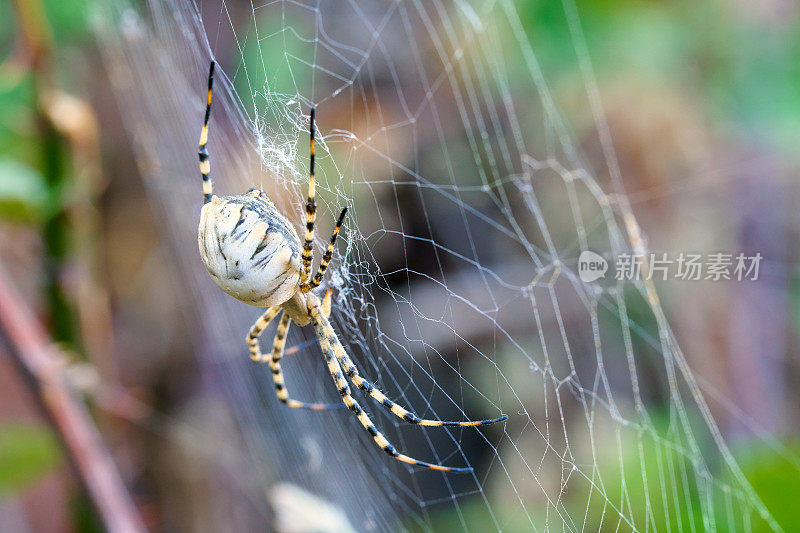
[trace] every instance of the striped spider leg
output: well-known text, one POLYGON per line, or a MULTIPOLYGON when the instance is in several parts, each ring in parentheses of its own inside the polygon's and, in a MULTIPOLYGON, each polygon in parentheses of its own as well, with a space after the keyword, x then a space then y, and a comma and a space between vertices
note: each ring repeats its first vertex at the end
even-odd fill
POLYGON ((426 420, 422 419, 390 400, 369 382, 360 377, 327 318, 323 312, 318 298, 311 293, 307 299, 312 322, 330 373, 344 402, 350 410, 356 414, 358 420, 374 441, 385 453, 402 462, 439 471, 462 473, 468 473, 474 470, 470 467, 451 467, 424 462, 400 453, 396 449, 376 427, 359 403, 352 397, 349 386, 342 371, 343 364, 348 374, 359 387, 386 407, 394 414, 409 423, 432 426, 471 426, 486 425, 506 420, 506 415, 491 420, 457 422, 453 421, 426 420))
POLYGON ((333 255, 337 238, 347 211, 346 207, 342 210, 316 272, 312 277, 314 228, 316 215, 315 148, 315 109, 310 111, 310 159, 308 192, 305 207, 306 232, 302 244, 293 225, 276 207, 264 191, 253 189, 242 195, 218 196, 214 194, 210 174, 209 154, 207 148, 215 65, 213 60, 210 65, 205 115, 199 143, 199 158, 203 189, 203 203, 198 231, 198 244, 203 264, 213 280, 223 291, 245 303, 267 309, 251 327, 246 339, 253 362, 268 362, 274 380, 277 398, 286 406, 321 411, 345 407, 354 412, 359 422, 382 450, 392 457, 405 463, 448 472, 471 472, 472 468, 444 466, 421 461, 400 453, 375 426, 365 411, 353 397, 347 379, 400 419, 411 424, 427 426, 479 426, 507 420, 506 416, 480 421, 447 421, 423 419, 391 400, 372 383, 361 376, 339 340, 328 319, 331 311, 331 290, 327 291, 322 301, 313 291, 320 286, 333 255), (330 404, 304 402, 290 398, 281 367, 289 326, 293 322, 300 326, 312 324, 329 372, 342 399, 342 403, 330 404), (266 359, 260 351, 259 338, 270 322, 279 315, 280 319, 274 339, 271 356, 266 359))
MULTIPOLYGON (((300 401, 290 398, 285 383, 280 363, 283 356, 288 331, 291 320, 288 314, 284 313, 281 318, 274 338, 272 354, 269 360, 269 365, 272 373, 278 399, 285 405, 292 408, 308 409, 318 411, 340 409, 346 407, 343 403, 328 404, 324 403, 310 403, 300 401)), ((253 325, 247 337, 247 341, 250 351, 251 360, 255 362, 264 362, 265 360, 261 353, 258 338, 270 322, 281 310, 280 306, 276 306, 267 310, 253 325)), ((331 291, 328 290, 322 304, 322 313, 328 316, 330 312, 331 291)))

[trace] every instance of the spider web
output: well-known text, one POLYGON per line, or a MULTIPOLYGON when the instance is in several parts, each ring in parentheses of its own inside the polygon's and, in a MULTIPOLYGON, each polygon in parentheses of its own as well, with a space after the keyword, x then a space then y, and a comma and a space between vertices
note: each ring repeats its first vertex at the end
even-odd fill
MULTIPOLYGON (((582 282, 576 273, 577 256, 588 249, 610 258, 622 253, 645 253, 645 243, 627 200, 574 3, 565 0, 563 9, 585 90, 582 106, 595 127, 602 165, 587 160, 559 108, 514 1, 319 2, 275 1, 246 3, 149 0, 140 10, 120 2, 96 7, 97 27, 108 68, 153 202, 161 206, 175 261, 176 281, 202 310, 197 335, 198 365, 226 407, 220 428, 203 428, 208 443, 229 450, 224 464, 248 509, 267 520, 270 489, 289 482, 342 510, 355 530, 433 529, 444 526, 473 530, 734 530, 778 526, 741 473, 713 419, 694 374, 671 331, 651 281, 582 282), (260 185, 300 228, 307 177, 307 112, 313 102, 318 111, 318 251, 323 247, 340 207, 351 207, 328 279, 335 291, 332 321, 359 368, 393 398, 421 416, 446 419, 489 418, 507 412, 509 421, 480 429, 409 428, 366 398, 358 398, 398 449, 425 461, 476 468, 473 475, 450 475, 410 468, 383 455, 349 412, 307 413, 282 408, 276 400, 269 371, 250 364, 242 338, 258 312, 222 294, 210 281, 197 257, 195 235, 202 194, 195 157, 208 61, 214 55, 219 65, 209 144, 216 194, 233 194, 260 185)), ((294 327, 287 345, 300 347, 284 364, 291 396, 310 401, 337 401, 311 332, 294 327)))

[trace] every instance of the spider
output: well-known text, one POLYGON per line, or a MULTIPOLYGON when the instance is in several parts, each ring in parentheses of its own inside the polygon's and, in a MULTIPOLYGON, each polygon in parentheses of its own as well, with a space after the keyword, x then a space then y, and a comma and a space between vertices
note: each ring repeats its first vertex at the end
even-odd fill
POLYGON ((391 400, 372 383, 361 375, 343 347, 329 321, 331 306, 331 289, 327 291, 322 300, 313 292, 320 285, 333 254, 337 237, 348 208, 342 210, 315 275, 311 277, 316 204, 315 199, 314 153, 315 143, 315 108, 310 108, 310 171, 306 206, 306 232, 302 247, 293 225, 280 213, 264 191, 253 188, 245 194, 219 197, 213 194, 207 145, 213 89, 215 62, 210 63, 205 117, 199 143, 199 160, 203 184, 204 204, 201 211, 198 240, 201 257, 207 270, 214 281, 223 291, 245 303, 267 309, 254 323, 246 338, 252 362, 268 362, 273 376, 277 397, 286 406, 320 411, 348 407, 374 441, 385 453, 402 462, 444 472, 472 472, 470 467, 450 467, 424 462, 400 453, 375 426, 368 415, 352 395, 346 376, 358 387, 395 415, 408 423, 424 426, 479 426, 507 420, 507 416, 478 421, 447 421, 423 419, 391 400), (299 326, 313 325, 328 370, 343 401, 337 404, 307 403, 290 398, 281 369, 288 328, 292 321, 299 326), (270 359, 263 356, 259 346, 259 337, 270 322, 281 313, 270 359))

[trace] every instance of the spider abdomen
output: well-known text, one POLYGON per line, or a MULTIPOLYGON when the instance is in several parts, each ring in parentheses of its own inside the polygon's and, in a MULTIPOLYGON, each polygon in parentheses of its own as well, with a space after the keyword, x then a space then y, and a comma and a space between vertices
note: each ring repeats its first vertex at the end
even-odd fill
POLYGON ((198 238, 200 253, 207 270, 217 285, 228 294, 248 304, 261 307, 269 307, 283 303, 295 293, 299 284, 301 263, 299 238, 294 228, 265 195, 258 190, 244 195, 221 197, 215 196, 202 207, 198 238))

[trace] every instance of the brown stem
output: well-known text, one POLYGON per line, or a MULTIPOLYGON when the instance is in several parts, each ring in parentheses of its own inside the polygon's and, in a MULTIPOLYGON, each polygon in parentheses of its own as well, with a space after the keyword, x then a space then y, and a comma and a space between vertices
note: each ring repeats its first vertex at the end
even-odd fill
POLYGON ((0 332, 5 338, 18 366, 22 369, 32 387, 57 429, 62 439, 67 453, 75 467, 107 530, 113 532, 130 532, 145 531, 144 526, 117 470, 110 453, 106 448, 82 400, 71 392, 62 379, 64 357, 53 344, 25 301, 17 294, 2 265, 0 265, 0 332))

